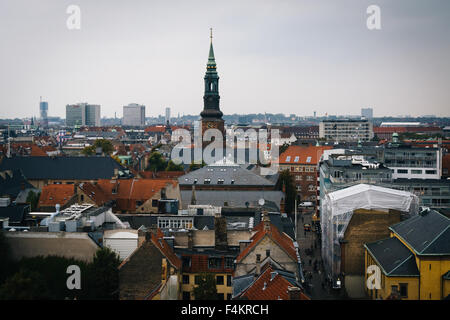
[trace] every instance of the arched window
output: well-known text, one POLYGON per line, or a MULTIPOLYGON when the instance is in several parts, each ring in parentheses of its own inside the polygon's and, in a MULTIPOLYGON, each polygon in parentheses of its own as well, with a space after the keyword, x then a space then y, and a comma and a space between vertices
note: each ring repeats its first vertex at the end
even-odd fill
POLYGON ((210 91, 213 91, 213 84, 214 83, 210 82, 210 91))

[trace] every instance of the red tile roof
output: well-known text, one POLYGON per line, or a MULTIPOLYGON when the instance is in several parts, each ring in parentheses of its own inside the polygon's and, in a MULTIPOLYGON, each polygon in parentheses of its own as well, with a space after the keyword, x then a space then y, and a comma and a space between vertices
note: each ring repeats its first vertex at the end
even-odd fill
POLYGON ((80 184, 80 189, 94 201, 97 205, 101 205, 110 200, 115 200, 117 205, 117 209, 123 211, 131 211, 136 210, 136 201, 140 201, 144 202, 150 199, 163 188, 171 185, 175 187, 178 183, 176 180, 170 179, 121 179, 117 180, 105 179, 100 179, 96 184, 88 183, 80 184), (115 193, 113 193, 113 189, 115 189, 115 193))
POLYGON ((190 257, 191 261, 190 267, 184 267, 182 272, 191 273, 200 273, 204 272, 219 273, 232 273, 234 268, 225 268, 225 258, 226 257, 222 256, 222 262, 220 268, 209 268, 208 260, 209 256, 205 254, 182 254, 183 257, 190 257))
POLYGON ((180 258, 175 254, 171 246, 163 239, 164 235, 160 229, 158 227, 156 234, 152 234, 151 241, 169 261, 172 266, 179 270, 181 269, 182 262, 180 258))
POLYGON ((319 162, 320 158, 325 150, 328 150, 334 148, 331 146, 289 146, 287 150, 280 155, 279 159, 279 164, 302 164, 315 165, 319 162), (298 161, 295 161, 296 157, 298 157, 298 161))
MULTIPOLYGON (((241 296, 250 300, 289 300, 288 288, 295 286, 292 284, 282 276, 277 273, 272 280, 272 273, 275 270, 270 266, 255 280, 251 286, 247 288, 241 296)), ((300 292, 300 300, 309 300, 311 299, 304 294, 300 292)))
POLYGON ((74 185, 68 184, 54 184, 52 185, 48 185, 43 187, 38 203, 38 207, 53 207, 57 204, 64 205, 74 196, 74 185))
POLYGON ((264 230, 264 221, 263 221, 252 230, 258 231, 250 238, 251 242, 236 258, 237 262, 238 262, 245 258, 252 249, 257 246, 260 241, 266 236, 270 237, 273 241, 277 244, 295 261, 297 261, 297 252, 294 246, 292 239, 284 233, 280 233, 278 229, 274 225, 270 223, 270 230, 264 230))

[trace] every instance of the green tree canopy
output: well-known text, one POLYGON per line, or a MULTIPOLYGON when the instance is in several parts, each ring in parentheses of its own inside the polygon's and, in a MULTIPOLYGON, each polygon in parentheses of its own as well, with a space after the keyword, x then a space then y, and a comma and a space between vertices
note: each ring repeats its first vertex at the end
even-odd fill
POLYGON ((114 151, 114 147, 110 140, 102 139, 97 139, 93 145, 91 146, 85 147, 82 152, 83 154, 88 155, 92 155, 96 154, 96 150, 97 148, 101 148, 103 153, 109 155, 114 151))
POLYGON ((166 171, 184 171, 184 168, 182 164, 178 164, 178 165, 176 164, 171 160, 170 159, 166 168, 166 171))
POLYGON ((163 157, 161 153, 154 151, 156 152, 152 152, 149 159, 149 163, 146 169, 148 171, 158 172, 159 171, 165 171, 165 170, 167 167, 167 163, 163 157))
POLYGON ((35 211, 37 208, 38 203, 40 195, 40 193, 36 193, 30 190, 28 193, 27 197, 26 202, 30 204, 31 210, 31 211, 35 211))
POLYGON ((202 163, 201 164, 192 162, 189 167, 189 171, 194 171, 205 166, 206 164, 202 159, 202 163))
POLYGON ((89 267, 90 271, 91 283, 95 283, 95 285, 92 289, 95 299, 107 300, 116 299, 118 298, 119 280, 119 275, 118 268, 120 264, 120 260, 117 254, 113 251, 106 247, 97 251, 95 255, 92 263, 89 267))
POLYGON ((217 292, 216 283, 214 274, 208 273, 203 273, 198 276, 198 282, 197 286, 195 286, 193 290, 194 296, 196 300, 216 300, 218 299, 217 292))

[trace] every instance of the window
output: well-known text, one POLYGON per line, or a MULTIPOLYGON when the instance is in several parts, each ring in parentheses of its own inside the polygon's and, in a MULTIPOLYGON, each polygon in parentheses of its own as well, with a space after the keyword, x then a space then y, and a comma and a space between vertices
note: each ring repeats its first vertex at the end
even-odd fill
POLYGON ((436 174, 436 170, 426 170, 426 174, 436 174))
POLYGON ((212 179, 204 179, 204 184, 210 184, 211 180, 212 179))
POLYGON ((230 269, 234 267, 234 258, 226 257, 225 260, 225 268, 229 268, 230 269))
POLYGON ((232 295, 229 293, 227 293, 227 300, 231 300, 232 299, 232 295))
POLYGON ((189 257, 183 256, 182 259, 182 267, 185 268, 190 268, 191 266, 191 258, 189 257))
POLYGON ((220 177, 217 182, 217 184, 220 184, 218 185, 223 184, 224 184, 224 179, 220 179, 220 177))
POLYGON ((406 169, 398 169, 397 172, 399 174, 408 174, 408 170, 406 169))
POLYGON ((310 163, 312 158, 311 157, 307 157, 306 162, 309 163, 310 163))
POLYGON ((290 162, 291 158, 291 156, 287 156, 286 158, 286 162, 290 162))
POLYGON ((182 283, 184 284, 188 284, 190 283, 190 279, 189 275, 183 275, 182 278, 182 283))
POLYGON ((184 300, 190 300, 190 292, 183 291, 182 298, 184 300))
POLYGON ((269 257, 270 255, 270 250, 266 250, 266 256, 269 257))
POLYGON ((256 261, 259 262, 261 261, 261 254, 256 254, 256 261))
POLYGON ((225 300, 224 294, 222 293, 218 293, 217 296, 218 296, 218 300, 225 300))
POLYGON ((231 275, 227 275, 227 286, 230 287, 232 286, 232 276, 231 275))
POLYGON ((81 202, 85 201, 84 200, 84 195, 81 195, 80 198, 81 202))
POLYGON ((211 269, 216 269, 220 268, 221 264, 221 259, 219 258, 209 258, 208 261, 208 267, 211 269))
POLYGON ((152 199, 152 207, 158 207, 158 200, 156 199, 152 199))
POLYGON ((200 283, 201 277, 202 276, 196 275, 194 281, 195 284, 198 285, 200 283))
POLYGON ((416 170, 412 169, 411 172, 413 174, 422 174, 422 170, 416 170))
POLYGON ((224 283, 224 277, 222 276, 217 276, 216 279, 216 285, 223 285, 224 283))
POLYGON ((400 295, 402 298, 406 298, 408 295, 407 288, 408 284, 404 283, 400 283, 399 285, 400 291, 400 295))
POLYGON ((299 156, 296 156, 294 160, 294 162, 299 162, 299 156))

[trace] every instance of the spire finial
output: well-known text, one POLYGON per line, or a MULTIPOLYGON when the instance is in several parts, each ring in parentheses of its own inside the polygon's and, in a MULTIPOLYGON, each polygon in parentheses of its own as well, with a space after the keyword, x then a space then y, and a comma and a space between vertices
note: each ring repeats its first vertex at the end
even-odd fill
POLYGON ((212 28, 210 28, 210 37, 212 43, 213 34, 212 31, 212 28))

